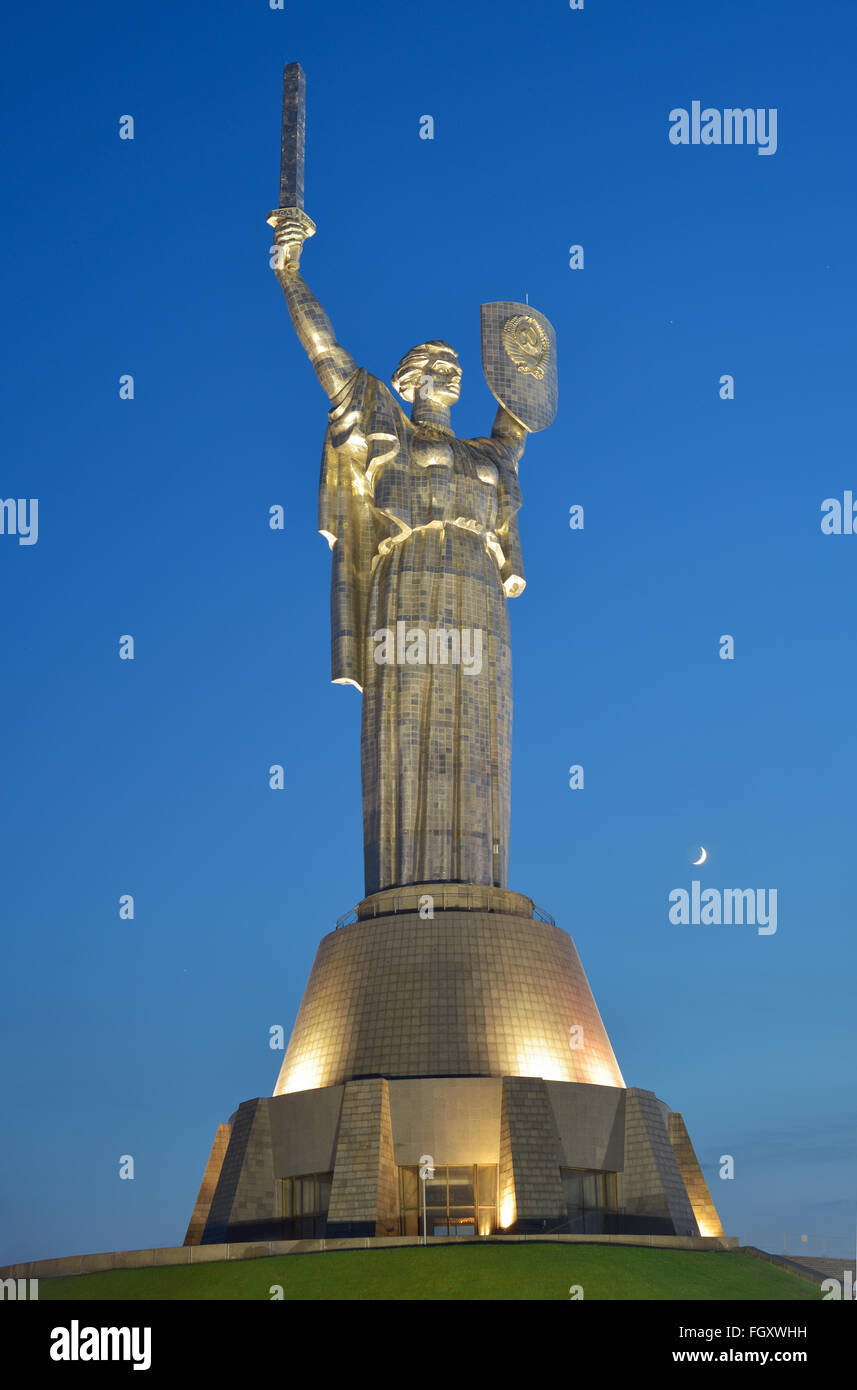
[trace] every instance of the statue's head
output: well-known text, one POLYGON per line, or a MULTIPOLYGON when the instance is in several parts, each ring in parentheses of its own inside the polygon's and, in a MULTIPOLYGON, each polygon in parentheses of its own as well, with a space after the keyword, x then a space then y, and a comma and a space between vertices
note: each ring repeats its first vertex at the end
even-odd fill
POLYGON ((457 353, 449 344, 441 340, 433 340, 412 348, 400 361, 392 377, 392 386, 407 402, 412 403, 417 396, 451 406, 459 399, 462 373, 457 353))

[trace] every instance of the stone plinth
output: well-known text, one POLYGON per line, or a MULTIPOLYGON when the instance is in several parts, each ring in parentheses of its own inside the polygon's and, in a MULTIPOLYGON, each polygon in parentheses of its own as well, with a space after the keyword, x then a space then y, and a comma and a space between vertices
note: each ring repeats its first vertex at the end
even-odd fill
POLYGON ((244 1102, 218 1134, 187 1236, 188 1244, 295 1239, 407 1238, 422 1230, 420 1171, 429 1155, 439 1175, 429 1178, 425 1223, 431 1233, 646 1235, 687 1239, 721 1232, 717 1214, 681 1116, 649 1091, 626 1087, 571 936, 550 922, 534 919, 531 899, 504 891, 463 885, 416 885, 377 894, 360 904, 358 921, 329 933, 320 943, 273 1096, 244 1102), (471 1194, 462 1204, 453 1193, 471 1194))
POLYGON ((201 1239, 205 1243, 309 1237, 392 1236, 412 1233, 400 1204, 400 1173, 415 1170, 427 1153, 438 1167, 496 1169, 496 1207, 483 1234, 513 1232, 554 1234, 581 1229, 580 1214, 568 1210, 563 1173, 609 1174, 615 1185, 616 1207, 582 1226, 594 1234, 646 1234, 694 1238, 708 1233, 717 1215, 684 1125, 653 1092, 529 1077, 354 1080, 342 1085, 244 1102, 233 1117, 232 1136, 201 1239), (283 1184, 323 1174, 330 1180, 330 1203, 325 1215, 305 1224, 284 1213, 283 1184))

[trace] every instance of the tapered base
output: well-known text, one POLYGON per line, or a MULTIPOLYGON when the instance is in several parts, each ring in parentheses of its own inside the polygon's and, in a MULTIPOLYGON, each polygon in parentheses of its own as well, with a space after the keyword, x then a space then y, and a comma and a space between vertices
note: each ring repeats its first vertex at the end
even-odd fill
POLYGON ((626 1087, 574 944, 565 931, 533 917, 531 900, 484 889, 470 912, 459 904, 467 885, 448 885, 428 904, 424 886, 377 895, 360 905, 363 919, 326 935, 319 947, 273 1097, 246 1101, 218 1133, 186 1238, 186 1244, 290 1238, 534 1232, 722 1236, 722 1228, 681 1116, 648 1091, 626 1087))
POLYGON ((418 911, 396 912, 355 923, 328 934, 320 944, 275 1089, 275 1095, 334 1085, 361 1077, 528 1076, 622 1087, 623 1079, 571 936, 556 926, 533 919, 531 900, 509 893, 530 911, 436 910, 433 917, 421 917, 418 911))

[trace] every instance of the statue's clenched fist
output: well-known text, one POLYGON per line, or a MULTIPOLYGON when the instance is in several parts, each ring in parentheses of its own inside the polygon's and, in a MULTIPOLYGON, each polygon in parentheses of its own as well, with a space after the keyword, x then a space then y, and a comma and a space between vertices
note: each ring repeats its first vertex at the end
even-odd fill
POLYGON ((301 251, 304 241, 315 233, 316 227, 310 218, 299 208, 288 208, 273 210, 266 219, 273 229, 274 252, 271 259, 272 266, 275 270, 298 269, 301 251))

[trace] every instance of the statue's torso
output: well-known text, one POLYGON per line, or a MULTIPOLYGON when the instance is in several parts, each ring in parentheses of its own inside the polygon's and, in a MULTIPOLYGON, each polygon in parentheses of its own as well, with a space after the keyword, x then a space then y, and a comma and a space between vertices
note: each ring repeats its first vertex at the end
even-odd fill
POLYGON ((493 531, 497 523, 499 469, 491 454, 489 441, 466 441, 424 430, 408 421, 406 433, 408 461, 407 490, 407 523, 413 528, 439 521, 451 523, 466 521, 472 531, 482 533, 493 531))

